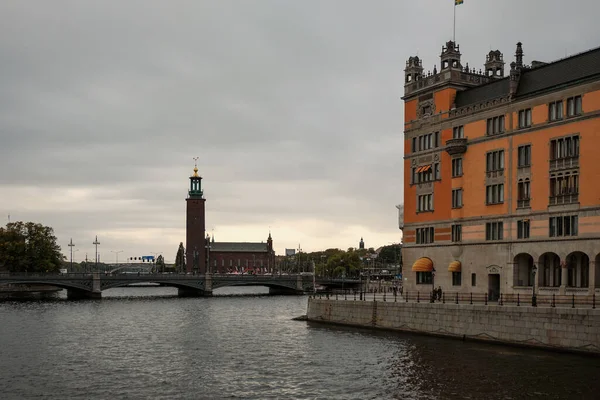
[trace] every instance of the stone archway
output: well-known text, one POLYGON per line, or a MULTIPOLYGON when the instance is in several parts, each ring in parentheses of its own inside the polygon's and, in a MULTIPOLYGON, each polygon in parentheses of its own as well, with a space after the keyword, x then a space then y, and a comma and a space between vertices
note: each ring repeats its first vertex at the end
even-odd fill
POLYGON ((534 279, 533 270, 534 262, 533 258, 530 254, 526 253, 520 253, 514 257, 513 264, 513 268, 514 286, 533 286, 534 279))
POLYGON ((585 288, 589 287, 589 264, 590 264, 588 255, 580 251, 576 251, 569 254, 566 259, 567 278, 566 286, 569 287, 585 288))
POLYGON ((560 287, 562 279, 560 257, 556 254, 552 252, 548 252, 541 255, 538 261, 538 272, 539 278, 538 282, 540 287, 560 287))

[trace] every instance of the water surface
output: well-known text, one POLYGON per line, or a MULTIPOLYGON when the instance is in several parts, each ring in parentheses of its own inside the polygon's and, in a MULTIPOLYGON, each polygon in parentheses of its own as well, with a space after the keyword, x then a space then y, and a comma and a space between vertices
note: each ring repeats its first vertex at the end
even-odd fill
MULTIPOLYGON (((405 334, 387 333, 294 321, 290 318, 306 313, 307 297, 266 296, 266 288, 257 296, 218 296, 211 298, 176 298, 176 290, 168 288, 119 288, 106 291, 102 300, 78 301, 59 300, 0 303, 0 399, 148 399, 152 398, 211 399, 267 399, 271 398, 316 399, 599 399, 600 360, 596 358, 405 334)), ((258 289, 224 289, 214 292, 220 294, 241 294, 258 289)))

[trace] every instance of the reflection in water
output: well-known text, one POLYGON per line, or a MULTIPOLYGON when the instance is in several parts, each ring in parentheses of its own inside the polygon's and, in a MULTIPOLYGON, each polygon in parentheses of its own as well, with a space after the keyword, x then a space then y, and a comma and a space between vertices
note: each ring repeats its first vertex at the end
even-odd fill
POLYGON ((600 363, 592 358, 414 335, 379 332, 294 321, 290 318, 306 313, 306 297, 273 297, 262 295, 251 297, 229 296, 252 292, 251 288, 220 290, 225 297, 198 299, 178 299, 175 290, 167 288, 122 288, 107 291, 101 301, 4 302, 0 307, 0 399, 40 397, 62 399, 167 398, 206 399, 236 398, 253 399, 283 398, 338 399, 511 399, 532 398, 563 399, 596 398, 599 389, 600 363))

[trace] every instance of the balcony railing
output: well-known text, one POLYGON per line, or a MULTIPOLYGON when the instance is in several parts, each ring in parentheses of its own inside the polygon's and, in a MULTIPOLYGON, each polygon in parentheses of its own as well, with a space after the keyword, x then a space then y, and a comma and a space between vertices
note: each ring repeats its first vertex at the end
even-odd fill
POLYGON ((579 158, 578 156, 576 157, 560 158, 558 159, 550 160, 550 170, 556 170, 574 168, 578 168, 579 166, 579 158))
POLYGON ((550 196, 549 199, 549 205, 558 205, 571 204, 578 203, 578 194, 565 194, 567 195, 550 196))
POLYGON ((453 139, 449 139, 446 143, 446 151, 449 155, 462 154, 466 152, 467 150, 467 139, 465 138, 457 138, 453 139))
POLYGON ((530 199, 520 199, 522 200, 517 200, 517 208, 529 208, 530 206, 530 199))
POLYGON ((504 174, 504 169, 500 169, 498 170, 494 170, 486 171, 486 174, 487 178, 495 178, 502 177, 504 174))

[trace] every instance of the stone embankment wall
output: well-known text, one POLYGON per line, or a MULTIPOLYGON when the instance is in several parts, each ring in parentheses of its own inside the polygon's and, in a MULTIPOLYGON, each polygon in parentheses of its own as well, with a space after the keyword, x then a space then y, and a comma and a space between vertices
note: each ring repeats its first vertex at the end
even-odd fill
POLYGON ((469 305, 367 301, 341 301, 310 298, 308 304, 307 320, 364 327, 388 329, 452 337, 566 350, 600 354, 600 309, 567 308, 469 305))

